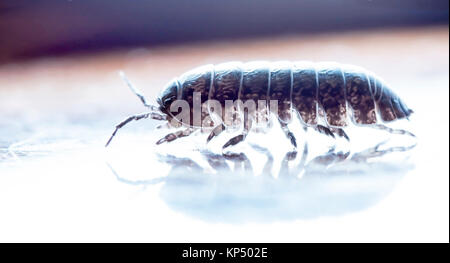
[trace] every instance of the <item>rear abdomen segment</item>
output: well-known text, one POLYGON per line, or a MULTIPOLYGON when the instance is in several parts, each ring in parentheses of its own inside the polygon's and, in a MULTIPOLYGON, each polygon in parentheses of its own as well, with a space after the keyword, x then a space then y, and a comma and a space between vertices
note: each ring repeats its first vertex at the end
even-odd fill
POLYGON ((382 120, 385 122, 393 121, 397 119, 408 118, 412 112, 400 99, 393 91, 389 89, 383 81, 377 79, 375 82, 376 83, 376 87, 379 91, 380 98, 376 102, 378 110, 382 120))

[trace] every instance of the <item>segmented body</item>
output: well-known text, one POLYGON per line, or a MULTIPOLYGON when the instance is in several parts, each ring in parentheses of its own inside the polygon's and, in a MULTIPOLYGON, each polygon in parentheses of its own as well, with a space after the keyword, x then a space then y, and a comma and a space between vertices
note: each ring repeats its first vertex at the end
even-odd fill
POLYGON ((177 91, 177 99, 187 101, 192 109, 194 92, 200 92, 202 104, 209 99, 217 100, 224 106, 226 100, 253 100, 278 101, 278 116, 283 121, 289 121, 292 113, 296 112, 305 125, 314 126, 323 121, 330 127, 344 127, 348 125, 350 118, 355 124, 366 125, 375 124, 381 121, 386 122, 408 117, 412 112, 386 85, 383 81, 364 69, 349 65, 333 63, 291 62, 281 61, 283 62, 251 62, 247 63, 235 62, 230 62, 217 65, 208 65, 197 68, 184 74, 175 80, 177 91))
MULTIPOLYGON (((131 116, 119 123, 106 145, 110 143, 118 130, 131 121, 148 118, 167 121, 166 126, 171 127, 186 126, 184 130, 171 133, 160 139, 157 144, 188 136, 200 128, 205 127, 205 120, 209 120, 207 127, 214 127, 207 140, 208 142, 223 131, 225 127, 239 124, 239 122, 226 123, 227 102, 231 101, 234 112, 242 116, 244 110, 248 112, 248 108, 237 106, 232 102, 239 101, 244 102, 253 101, 259 110, 260 101, 264 102, 263 113, 268 116, 269 110, 276 114, 284 133, 294 147, 298 147, 294 136, 287 126, 293 115, 297 115, 305 127, 311 127, 320 132, 333 137, 337 135, 350 140, 342 128, 349 124, 349 120, 358 125, 373 125, 373 127, 397 134, 406 134, 414 137, 414 134, 404 130, 396 130, 383 125, 382 123, 409 117, 413 111, 408 108, 395 93, 390 90, 383 81, 370 72, 358 67, 330 62, 323 63, 279 61, 273 62, 256 61, 247 63, 233 62, 202 66, 186 73, 168 83, 157 99, 159 106, 150 105, 143 95, 123 76, 126 83, 150 111, 131 116), (189 106, 190 119, 179 119, 173 114, 172 106, 181 101, 189 106), (216 112, 211 106, 212 100, 221 107, 219 117, 223 119, 218 123, 212 118, 216 112), (277 103, 277 112, 272 109, 273 100, 277 103), (201 112, 200 117, 196 118, 196 110, 201 112)), ((230 139, 222 148, 234 145, 244 140, 252 128, 254 117, 243 117, 244 128, 241 134, 230 139)))

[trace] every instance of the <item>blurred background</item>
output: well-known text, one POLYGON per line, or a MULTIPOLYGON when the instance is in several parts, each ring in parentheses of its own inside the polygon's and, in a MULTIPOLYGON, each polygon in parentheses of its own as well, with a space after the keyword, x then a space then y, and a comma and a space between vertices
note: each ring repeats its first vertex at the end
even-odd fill
POLYGON ((381 0, 323 0, 319 1, 309 0, 298 1, 282 0, 232 0, 222 1, 200 0, 142 0, 126 1, 114 0, 110 1, 98 0, 85 1, 81 0, 57 0, 11 1, 5 0, 0 2, 0 62, 44 56, 64 55, 81 52, 95 52, 120 48, 177 45, 185 43, 197 43, 205 41, 247 39, 254 37, 268 36, 272 37, 289 34, 306 34, 393 27, 448 24, 449 2, 445 0, 401 0, 397 1, 381 0))
MULTIPOLYGON (((257 0, 132 0, 50 0, 18 1, 0 0, 0 241, 102 241, 199 242, 404 241, 448 241, 449 237, 449 0, 323 0, 319 1, 257 0), (166 82, 190 69, 204 64, 225 62, 231 60, 290 60, 333 61, 361 66, 380 75, 414 112, 410 122, 391 125, 416 133, 418 145, 412 150, 369 162, 344 162, 339 165, 316 165, 312 160, 305 165, 311 169, 293 169, 286 152, 290 145, 280 130, 275 128, 265 137, 249 136, 248 141, 258 147, 243 146, 248 158, 231 161, 202 150, 218 150, 224 142, 222 138, 205 146, 206 135, 188 137, 167 145, 155 146, 154 142, 171 131, 156 128, 159 122, 148 120, 132 123, 120 131, 108 149, 103 147, 116 124, 128 116, 145 110, 138 99, 130 92, 118 76, 119 69, 152 101, 166 82)), ((377 143, 378 136, 369 136, 371 129, 358 127, 349 132, 351 147, 377 143)), ((318 142, 310 144, 309 152, 321 152, 327 138, 318 137, 318 142)), ((309 141, 313 133, 303 134, 300 128, 295 130, 299 142, 309 141)), ((300 149, 294 162, 302 163, 300 149)))

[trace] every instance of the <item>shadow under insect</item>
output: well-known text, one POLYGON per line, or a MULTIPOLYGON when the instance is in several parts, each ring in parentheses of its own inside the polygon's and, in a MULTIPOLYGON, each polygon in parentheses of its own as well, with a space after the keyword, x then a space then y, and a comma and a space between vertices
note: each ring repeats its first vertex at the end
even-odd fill
POLYGON ((256 172, 246 154, 217 154, 204 150, 200 151, 202 157, 207 161, 208 165, 202 165, 190 158, 167 155, 158 155, 159 161, 170 165, 170 170, 167 176, 149 180, 133 181, 125 178, 113 171, 119 181, 134 185, 145 185, 163 183, 160 194, 161 198, 173 209, 203 220, 219 222, 237 222, 290 220, 339 215, 362 210, 375 204, 393 190, 396 184, 413 166, 402 162, 371 162, 372 158, 380 157, 393 151, 378 150, 378 146, 353 154, 331 151, 307 161, 307 145, 302 153, 292 152, 287 153, 277 166, 274 158, 269 150, 256 145, 251 145, 254 150, 266 156, 266 161, 261 172, 256 172), (275 167, 279 168, 274 174, 275 167))

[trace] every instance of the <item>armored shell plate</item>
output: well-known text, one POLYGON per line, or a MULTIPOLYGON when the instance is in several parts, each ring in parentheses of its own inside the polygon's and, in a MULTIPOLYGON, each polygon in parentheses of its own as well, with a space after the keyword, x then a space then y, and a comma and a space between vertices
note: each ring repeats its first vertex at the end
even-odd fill
POLYGON ((299 114, 302 121, 306 124, 311 125, 315 125, 318 123, 317 118, 317 77, 315 68, 313 62, 296 62, 292 69, 293 82, 292 101, 293 106, 299 114))
POLYGON ((288 122, 291 118, 291 112, 292 90, 292 63, 285 61, 279 61, 271 64, 270 73, 270 82, 268 94, 268 100, 278 100, 278 115, 281 121, 288 122))
POLYGON ((346 82, 346 100, 352 111, 351 115, 355 123, 360 124, 373 124, 377 122, 375 107, 375 104, 370 87, 369 79, 367 75, 363 69, 348 65, 344 65, 343 69, 346 82))
POLYGON ((317 70, 319 86, 318 91, 318 98, 319 106, 324 110, 327 123, 331 126, 342 127, 347 125, 347 113, 345 95, 345 82, 344 75, 339 65, 335 63, 322 63, 318 65, 317 70))

